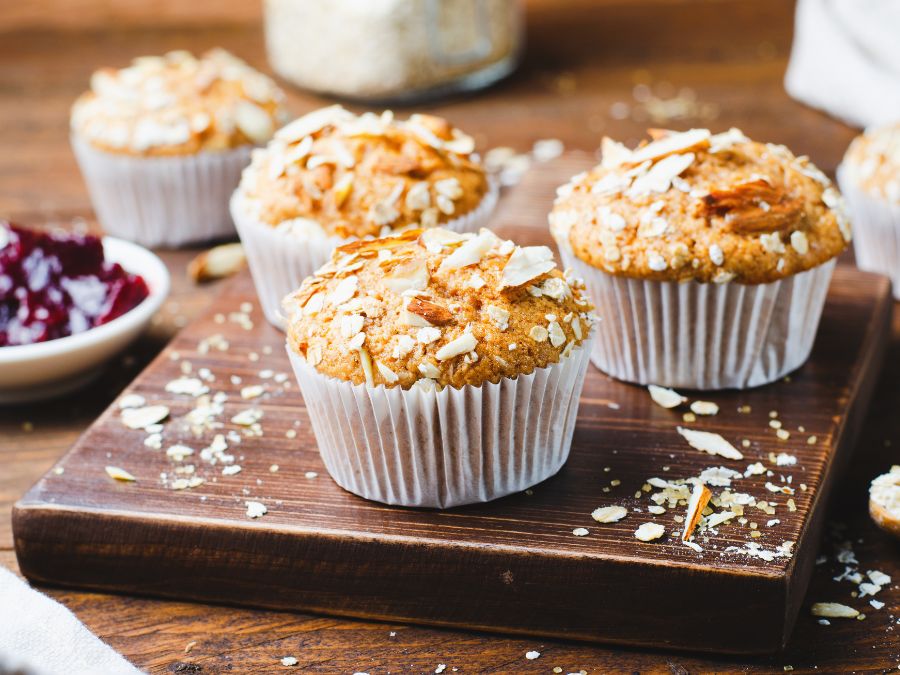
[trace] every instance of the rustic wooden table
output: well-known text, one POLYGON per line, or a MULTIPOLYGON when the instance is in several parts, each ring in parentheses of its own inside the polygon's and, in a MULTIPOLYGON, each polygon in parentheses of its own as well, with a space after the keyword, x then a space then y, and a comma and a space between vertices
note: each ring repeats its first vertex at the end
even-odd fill
MULTIPOLYGON (((784 143, 832 173, 855 130, 791 101, 781 88, 792 30, 792 4, 777 0, 537 1, 528 2, 529 47, 523 66, 512 79, 483 94, 429 107, 476 134, 482 147, 509 145, 524 151, 540 138, 560 138, 568 147, 594 150, 604 133, 635 142, 646 126, 739 126, 752 137, 784 143)), ((634 671, 745 671, 882 672, 900 666, 900 591, 896 583, 878 596, 886 606, 869 612, 864 621, 837 621, 822 627, 804 609, 788 649, 778 656, 745 661, 691 654, 651 652, 284 613, 46 589, 140 668, 153 672, 265 672, 283 670, 279 658, 294 654, 307 672, 433 672, 440 663, 462 672, 634 671), (525 660, 529 649, 542 652, 537 660, 525 660)), ((20 12, 0 11, 0 36, 0 215, 31 224, 93 219, 89 200, 67 143, 67 110, 96 66, 122 64, 134 55, 187 47, 195 51, 221 44, 266 71, 261 29, 257 22, 231 20, 215 27, 199 22, 156 21, 148 29, 131 13, 113 30, 86 29, 71 15, 54 28, 28 29, 27 7, 20 12)), ((0 564, 17 570, 9 519, 11 504, 55 461, 98 414, 189 318, 197 314, 217 290, 216 285, 196 287, 185 278, 185 265, 195 252, 162 252, 173 276, 173 294, 149 332, 87 390, 58 401, 0 409, 0 564)), ((882 378, 851 468, 839 485, 831 509, 835 527, 822 549, 829 559, 818 567, 806 601, 849 601, 853 586, 831 580, 844 567, 836 562, 832 547, 851 541, 862 570, 879 569, 900 580, 900 546, 874 528, 866 515, 867 481, 900 460, 900 318, 897 314, 882 378)), ((322 103, 314 97, 292 92, 289 105, 297 114, 322 103)), ((679 621, 679 607, 670 607, 672 621, 679 621)))

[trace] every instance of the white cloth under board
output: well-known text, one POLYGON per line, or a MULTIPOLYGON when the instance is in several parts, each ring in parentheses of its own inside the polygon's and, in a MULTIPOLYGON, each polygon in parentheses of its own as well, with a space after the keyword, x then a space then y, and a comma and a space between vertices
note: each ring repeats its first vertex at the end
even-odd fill
POLYGON ((14 674, 21 675, 140 675, 140 671, 88 630, 68 608, 36 590, 4 567, 0 566, 0 675, 14 674))

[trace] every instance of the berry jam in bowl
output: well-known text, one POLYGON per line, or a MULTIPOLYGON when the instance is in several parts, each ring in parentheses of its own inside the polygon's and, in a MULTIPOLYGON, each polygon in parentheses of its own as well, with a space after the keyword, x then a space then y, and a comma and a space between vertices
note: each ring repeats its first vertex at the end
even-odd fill
POLYGON ((0 404, 31 401, 65 393, 85 383, 101 371, 100 366, 127 346, 144 328, 169 292, 169 274, 164 264, 151 252, 135 244, 115 238, 31 230, 0 220, 0 404))

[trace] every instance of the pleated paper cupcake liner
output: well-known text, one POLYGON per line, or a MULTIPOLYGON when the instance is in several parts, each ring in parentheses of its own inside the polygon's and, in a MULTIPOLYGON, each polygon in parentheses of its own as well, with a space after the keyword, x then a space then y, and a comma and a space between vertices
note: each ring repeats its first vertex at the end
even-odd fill
POLYGON ((585 280, 599 320, 591 360, 602 372, 628 382, 701 390, 743 389, 771 383, 801 366, 810 356, 835 263, 835 259, 805 272, 772 283, 756 285, 671 282, 631 279, 610 275, 581 261, 564 245, 560 251, 564 264, 585 280))
MULTIPOLYGON (((329 261, 334 248, 355 240, 351 238, 331 237, 308 237, 282 231, 257 219, 239 191, 235 191, 231 199, 231 212, 245 251, 250 270, 264 314, 270 323, 281 330, 285 329, 285 318, 283 314, 281 304, 284 297, 299 287, 303 280, 329 261)), ((497 203, 499 191, 495 182, 491 181, 488 191, 476 209, 440 226, 459 232, 476 232, 487 223, 497 203)))
POLYGON ((250 163, 251 146, 245 146, 223 151, 200 152, 194 155, 163 157, 139 157, 110 153, 97 149, 82 139, 72 136, 71 141, 76 158, 87 185, 98 220, 107 233, 149 247, 174 247, 234 236, 235 231, 228 207, 229 198, 239 183, 242 170, 250 163))
POLYGON ((900 300, 900 205, 871 195, 860 189, 850 177, 850 173, 842 163, 837 170, 838 183, 850 210, 854 236, 854 247, 857 264, 860 269, 886 275, 891 279, 895 299, 900 300))
POLYGON ((446 387, 442 390, 359 385, 322 375, 288 347, 288 352, 308 410, 323 462, 332 478, 344 489, 368 499, 396 506, 444 508, 492 500, 527 489, 556 474, 568 458, 589 355, 587 342, 559 362, 523 375, 477 386, 446 387))

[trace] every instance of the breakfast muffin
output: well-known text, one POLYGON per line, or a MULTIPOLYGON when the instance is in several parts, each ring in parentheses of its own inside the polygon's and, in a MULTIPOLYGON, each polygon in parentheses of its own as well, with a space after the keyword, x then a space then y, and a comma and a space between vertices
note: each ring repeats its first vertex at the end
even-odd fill
POLYGON ((602 371, 625 381, 700 389, 743 388, 768 383, 797 368, 809 357, 836 257, 847 246, 851 234, 840 196, 827 177, 805 157, 796 157, 784 146, 753 142, 736 129, 715 135, 702 128, 681 133, 653 130, 653 140, 632 150, 610 139, 604 139, 601 164, 559 189, 549 223, 565 263, 584 277, 599 314, 604 317, 591 359, 602 371))
POLYGON ((179 50, 160 57, 140 57, 124 69, 103 68, 92 75, 91 88, 74 103, 71 116, 71 141, 101 224, 107 232, 150 246, 177 245, 233 235, 234 231, 227 204, 255 145, 265 144, 286 116, 283 94, 270 79, 222 49, 213 50, 198 58, 179 50))
POLYGON ((856 236, 854 245, 857 262, 860 268, 890 276, 893 286, 894 297, 900 301, 900 121, 894 124, 868 130, 852 142, 837 172, 838 181, 845 196, 853 218, 856 236))
POLYGON ((395 120, 391 112, 356 115, 337 105, 314 111, 280 129, 266 149, 256 151, 232 199, 231 209, 248 256, 248 261, 265 314, 274 325, 282 327, 281 299, 328 260, 335 247, 357 239, 384 236, 412 228, 444 227, 457 231, 474 231, 486 221, 496 202, 497 190, 474 153, 474 140, 438 117, 417 114, 404 121, 395 120))
POLYGON ((549 247, 518 247, 483 228, 478 234, 435 228, 407 231, 388 238, 358 241, 336 248, 330 261, 285 299, 288 352, 309 412, 323 461, 337 483, 355 494, 384 503, 442 508, 494 499, 529 487, 558 472, 568 455, 593 332, 592 308, 581 282, 558 271, 549 247))

